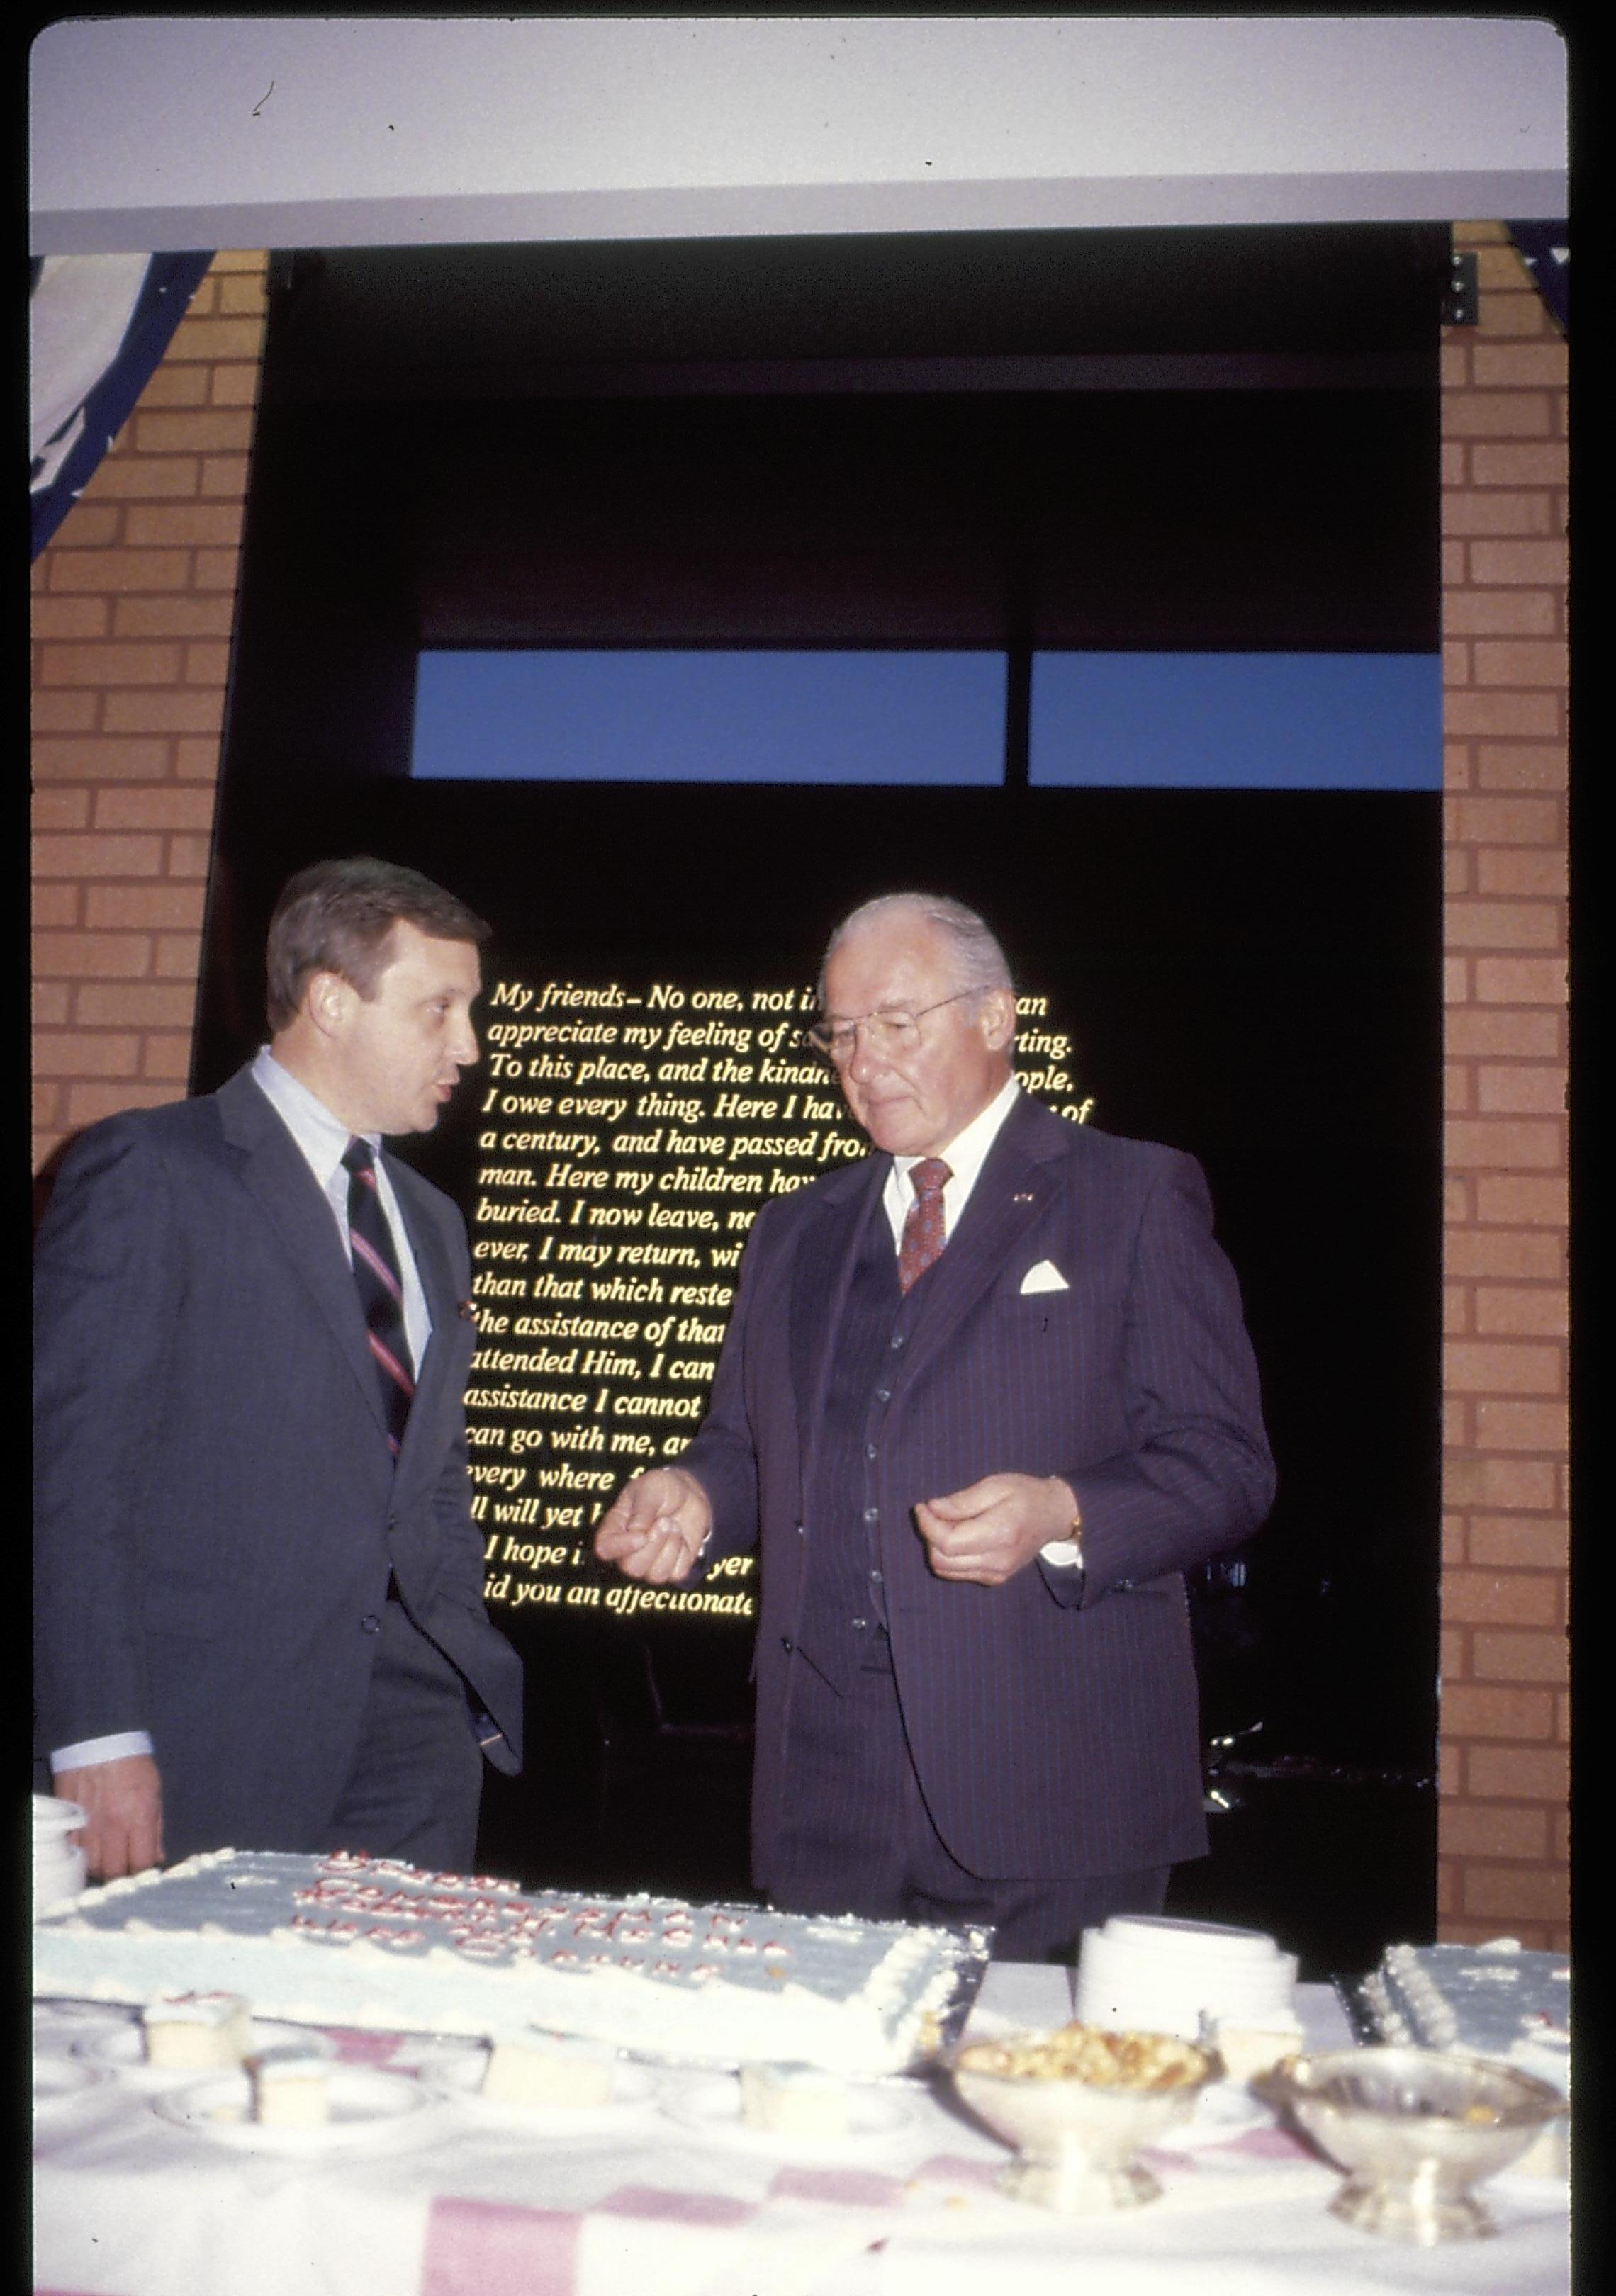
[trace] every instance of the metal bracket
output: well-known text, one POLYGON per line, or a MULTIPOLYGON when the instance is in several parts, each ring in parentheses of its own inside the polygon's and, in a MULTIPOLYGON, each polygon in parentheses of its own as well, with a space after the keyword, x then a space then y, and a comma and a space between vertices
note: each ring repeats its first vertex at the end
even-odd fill
POLYGON ((1479 270, 1477 256, 1472 252, 1455 252, 1450 256, 1448 281, 1444 296, 1440 324, 1450 326, 1473 326, 1479 324, 1479 270))

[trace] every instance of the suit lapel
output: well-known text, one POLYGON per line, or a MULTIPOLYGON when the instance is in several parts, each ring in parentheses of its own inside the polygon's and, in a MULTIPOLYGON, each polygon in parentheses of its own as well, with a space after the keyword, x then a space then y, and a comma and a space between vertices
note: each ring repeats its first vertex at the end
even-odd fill
POLYGON ((312 1296, 351 1369, 379 1429, 385 1434, 381 1397, 357 1292, 339 1237, 329 1201, 324 1198, 299 1147, 246 1070, 240 1071, 217 1095, 226 1140, 242 1154, 242 1183, 278 1234, 290 1263, 312 1296))
POLYGON ((1067 1181, 1061 1153, 1068 1144, 1060 1133, 1046 1131, 1046 1126, 1062 1123, 1025 1097, 1015 1103, 993 1144, 959 1222, 939 1259, 922 1280, 917 1318, 908 1349, 908 1376, 916 1376, 929 1358, 949 1342, 963 1318, 1001 1276, 1021 1238, 1046 1212, 1067 1181))
POLYGON ((833 1338, 841 1317, 865 1219, 876 1216, 890 1160, 878 1155, 869 1160, 868 1168, 851 1170, 827 1187, 799 1237, 791 1277, 791 1301, 788 1323, 792 1378, 805 1483, 814 1437, 821 1423, 833 1338))
MULTIPOLYGON (((414 1173, 390 1158, 388 1168, 427 1304, 431 1330, 422 1360, 416 1369, 416 1389, 398 1462, 398 1474, 406 1476, 428 1431, 434 1425, 440 1394, 460 1352, 455 1343, 463 1329, 448 1254, 434 1222, 429 1219, 416 1199, 414 1173)), ((440 1462, 441 1442, 433 1450, 440 1462)))

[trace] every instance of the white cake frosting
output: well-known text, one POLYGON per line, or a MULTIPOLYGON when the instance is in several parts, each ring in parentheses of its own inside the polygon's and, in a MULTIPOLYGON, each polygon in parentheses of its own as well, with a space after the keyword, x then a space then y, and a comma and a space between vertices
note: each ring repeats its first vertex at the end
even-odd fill
POLYGON ((1507 2060, 1570 2093, 1571 1970, 1565 1956, 1523 1949, 1514 1939, 1499 1939, 1482 1945, 1390 1946, 1363 1986, 1379 2031, 1389 2040, 1507 2060))
POLYGON ((857 2075, 900 2070, 930 2043, 967 1969, 980 1963, 980 1937, 902 1924, 794 1916, 744 1906, 701 1906, 648 1896, 619 1898, 553 1890, 524 1895, 513 1882, 425 1873, 398 1861, 340 1851, 328 1857, 219 1849, 94 1890, 35 1923, 35 1992, 140 2003, 160 1992, 215 1987, 248 1995, 258 2014, 295 2021, 488 2036, 523 2021, 653 2054, 717 2062, 794 2059, 857 2075))

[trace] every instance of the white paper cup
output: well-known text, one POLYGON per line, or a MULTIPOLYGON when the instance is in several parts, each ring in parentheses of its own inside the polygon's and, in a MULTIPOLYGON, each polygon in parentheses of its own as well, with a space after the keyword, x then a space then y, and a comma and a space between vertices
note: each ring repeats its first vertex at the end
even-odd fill
POLYGON ((78 1805, 56 1797, 33 1795, 33 1905, 36 1916, 46 1907, 79 1893, 86 1884, 86 1859, 80 1843, 69 1838, 86 1823, 86 1812, 78 1805))

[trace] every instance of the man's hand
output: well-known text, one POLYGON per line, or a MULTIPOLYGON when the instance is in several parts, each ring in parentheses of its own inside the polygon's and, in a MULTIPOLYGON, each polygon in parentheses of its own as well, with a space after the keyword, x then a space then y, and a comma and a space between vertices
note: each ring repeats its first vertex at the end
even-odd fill
POLYGON ((649 1470, 628 1484, 601 1520, 593 1546, 598 1560, 615 1564, 628 1576, 660 1585, 686 1577, 711 1528, 711 1509, 706 1493, 695 1478, 678 1467, 649 1470))
POLYGON ((148 1755, 135 1755, 55 1774, 53 1783, 55 1796, 76 1803, 86 1811, 86 1823, 78 1836, 85 1850, 89 1877, 108 1881, 161 1864, 163 1854, 160 1777, 155 1760, 148 1755))
POLYGON ((1003 1473, 990 1475, 959 1491, 916 1505, 914 1520, 927 1548, 930 1568, 939 1579, 997 1587, 1031 1562, 1044 1545, 1069 1538, 1079 1510, 1070 1487, 1059 1479, 1003 1473))

